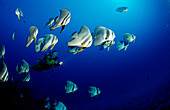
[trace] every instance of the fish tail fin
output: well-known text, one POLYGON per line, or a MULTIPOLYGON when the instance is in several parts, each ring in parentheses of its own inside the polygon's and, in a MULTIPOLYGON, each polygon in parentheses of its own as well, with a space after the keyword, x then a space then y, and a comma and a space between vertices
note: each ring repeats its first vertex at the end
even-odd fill
POLYGON ((65 27, 65 25, 63 25, 61 30, 60 33, 62 33, 65 27))

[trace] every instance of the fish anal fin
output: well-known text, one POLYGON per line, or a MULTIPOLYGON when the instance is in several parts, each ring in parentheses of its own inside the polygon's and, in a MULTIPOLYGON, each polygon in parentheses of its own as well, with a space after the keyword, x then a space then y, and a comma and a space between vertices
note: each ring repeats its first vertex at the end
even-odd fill
POLYGON ((34 38, 34 42, 36 45, 36 40, 38 39, 34 38))
POLYGON ((76 52, 79 52, 83 51, 83 50, 87 47, 82 47, 81 49, 76 52))
POLYGON ((50 50, 52 50, 54 48, 55 44, 53 44, 50 50))
POLYGON ((127 47, 128 46, 125 46, 124 51, 126 51, 127 47))
POLYGON ((65 25, 63 25, 61 30, 60 33, 62 33, 65 27, 65 25))
POLYGON ((107 51, 111 50, 110 49, 110 47, 108 47, 107 51))
POLYGON ((20 15, 18 15, 18 20, 20 20, 20 15))
POLYGON ((78 52, 74 52, 73 55, 74 55, 78 52))

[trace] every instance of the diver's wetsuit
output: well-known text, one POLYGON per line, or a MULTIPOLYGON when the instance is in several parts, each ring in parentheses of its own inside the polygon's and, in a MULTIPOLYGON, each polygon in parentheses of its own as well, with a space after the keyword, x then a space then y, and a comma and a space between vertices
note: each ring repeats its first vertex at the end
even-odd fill
POLYGON ((45 54, 42 58, 39 59, 38 63, 32 66, 30 66, 30 68, 36 71, 46 71, 51 69, 52 68, 54 69, 51 71, 54 71, 55 67, 60 66, 60 64, 57 60, 58 58, 57 57, 53 58, 51 57, 51 53, 47 53, 49 54, 45 54))

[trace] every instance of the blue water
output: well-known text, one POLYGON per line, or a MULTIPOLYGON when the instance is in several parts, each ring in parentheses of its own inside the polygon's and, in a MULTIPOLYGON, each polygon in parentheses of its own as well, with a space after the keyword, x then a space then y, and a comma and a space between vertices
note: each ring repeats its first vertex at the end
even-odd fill
POLYGON ((39 31, 37 38, 43 37, 43 35, 49 33, 54 34, 58 37, 59 41, 54 48, 59 54, 59 59, 64 62, 62 66, 56 68, 55 72, 48 71, 38 72, 30 69, 31 77, 30 81, 24 85, 34 90, 34 95, 32 96, 36 99, 40 99, 48 95, 52 101, 56 99, 64 103, 68 110, 96 110, 137 109, 153 109, 157 104, 159 107, 161 101, 165 99, 169 101, 170 89, 169 91, 170 83, 170 33, 170 0, 86 0, 82 1, 78 0, 6 0, 0 0, 0 37, 0 45, 4 44, 6 48, 5 58, 4 60, 8 67, 10 77, 14 76, 14 80, 21 79, 21 76, 16 74, 16 67, 17 63, 24 59, 31 65, 35 64, 38 59, 43 56, 46 52, 35 52, 34 43, 33 43, 27 48, 25 48, 27 36, 28 36, 30 26, 34 25, 38 27, 39 31), (116 42, 123 39, 123 33, 133 33, 136 37, 136 41, 130 45, 126 51, 117 51, 117 50, 114 44, 108 53, 107 50, 100 51, 98 47, 92 46, 73 56, 72 53, 67 53, 68 48, 67 43, 70 39, 71 34, 76 31, 79 31, 82 25, 86 25, 92 33, 97 26, 104 26, 113 30, 116 36, 115 40, 116 42), (60 14, 59 10, 65 8, 70 9, 71 17, 70 23, 66 26, 64 31, 60 34, 61 27, 52 31, 48 28, 43 28, 48 20, 49 18, 57 16, 60 14), (67 80, 72 81, 78 85, 78 90, 72 94, 66 94, 64 88, 67 80), (90 98, 88 92, 88 86, 95 86, 100 88, 101 93, 98 97, 90 98), (19 21, 15 13, 16 8, 20 8, 23 12, 25 17, 19 21), (117 7, 120 7, 125 5, 129 9, 127 13, 119 13, 115 11, 117 7), (14 31, 16 32, 15 41, 10 40, 14 31), (21 20, 25 19, 26 23, 21 20))

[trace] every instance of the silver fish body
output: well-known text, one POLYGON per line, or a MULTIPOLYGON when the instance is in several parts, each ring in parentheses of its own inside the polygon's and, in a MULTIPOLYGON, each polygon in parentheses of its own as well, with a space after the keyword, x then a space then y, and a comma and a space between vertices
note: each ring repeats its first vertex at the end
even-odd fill
POLYGON ((34 43, 36 43, 36 39, 38 32, 38 28, 35 26, 31 26, 29 30, 30 32, 30 33, 27 38, 27 43, 26 48, 31 44, 34 39, 34 43))
POLYGON ((64 30, 65 26, 66 25, 70 22, 71 14, 69 10, 67 9, 61 9, 60 12, 60 17, 58 18, 57 16, 56 19, 57 19, 55 24, 49 28, 51 29, 49 30, 53 30, 61 26, 62 26, 62 31, 61 29, 60 33, 64 30))
POLYGON ((67 85, 66 83, 65 89, 66 93, 72 93, 78 90, 78 88, 76 84, 70 81, 67 81, 67 85))
POLYGON ((128 12, 128 7, 118 7, 116 10, 116 11, 121 13, 125 11, 126 12, 128 12))
POLYGON ((92 38, 89 28, 88 30, 88 26, 87 28, 84 24, 81 28, 81 29, 77 35, 77 37, 73 37, 75 38, 69 42, 68 41, 68 46, 72 46, 85 47, 90 47, 92 43, 92 38))
POLYGON ((44 44, 41 50, 41 52, 45 51, 46 50, 51 46, 52 46, 50 50, 52 50, 58 41, 58 38, 53 34, 45 34, 44 37, 44 44))
POLYGON ((4 57, 3 58, 4 60, 5 50, 5 46, 2 44, 0 52, 0 58, 4 57))
POLYGON ((22 63, 23 64, 19 64, 19 62, 16 67, 17 74, 26 73, 30 72, 29 71, 29 65, 23 58, 22 63))
POLYGON ((18 8, 15 10, 15 14, 18 16, 18 20, 20 20, 20 16, 24 17, 23 13, 20 8, 18 8))
POLYGON ((100 89, 92 86, 90 86, 88 91, 90 95, 90 97, 98 96, 101 92, 100 89))
POLYGON ((129 44, 135 41, 136 40, 136 36, 133 34, 129 33, 125 33, 124 35, 124 39, 127 43, 128 41, 128 45, 129 44))
POLYGON ((78 34, 74 32, 72 35, 72 39, 73 38, 69 43, 68 41, 68 46, 72 47, 71 46, 76 47, 80 47, 82 48, 77 51, 72 54, 76 54, 77 52, 81 52, 82 51, 86 48, 91 46, 92 44, 92 40, 93 42, 92 36, 89 29, 84 25, 83 25, 80 30, 78 34))
POLYGON ((1 61, 1 65, 0 76, 0 81, 3 82, 8 81, 9 74, 8 71, 7 67, 4 61, 1 61))
POLYGON ((94 36, 95 40, 94 41, 94 46, 98 46, 101 45, 106 42, 110 42, 110 41, 114 42, 115 35, 113 31, 105 27, 101 26, 97 27, 96 27, 94 31, 94 36))
POLYGON ((66 106, 61 102, 57 102, 59 103, 55 106, 55 110, 67 110, 66 106))

